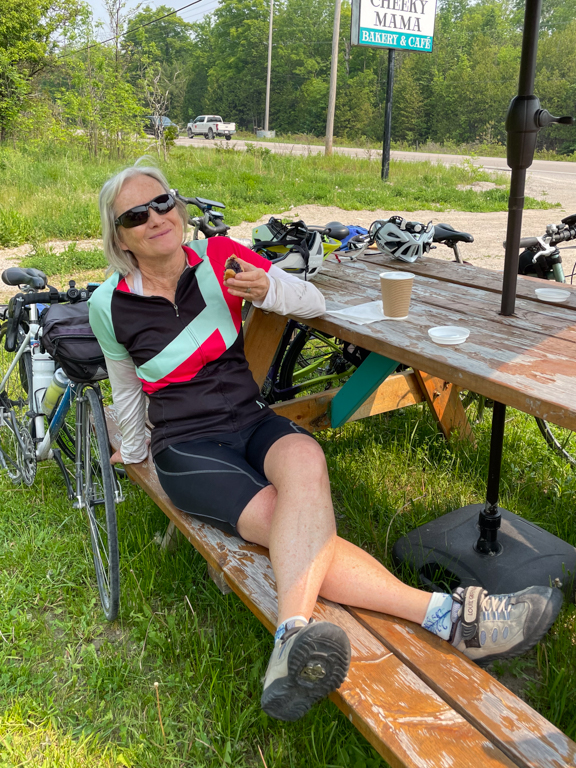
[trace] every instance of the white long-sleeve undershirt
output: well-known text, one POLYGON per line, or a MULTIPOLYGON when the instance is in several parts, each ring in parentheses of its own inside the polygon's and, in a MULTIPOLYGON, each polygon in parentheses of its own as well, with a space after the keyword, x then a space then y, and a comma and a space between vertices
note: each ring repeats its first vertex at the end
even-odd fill
MULTIPOLYGON (((121 456, 124 464, 138 463, 145 460, 148 454, 145 433, 145 396, 132 359, 128 358, 121 360, 112 360, 106 357, 106 363, 119 425, 122 435, 121 456)), ((323 295, 312 283, 303 281, 294 275, 288 274, 273 264, 268 273, 270 284, 267 294, 263 300, 253 302, 254 306, 268 312, 273 312, 283 315, 292 315, 304 319, 322 315, 325 311, 325 301, 323 295)), ((142 295, 142 284, 139 273, 134 275, 134 292, 142 295)))

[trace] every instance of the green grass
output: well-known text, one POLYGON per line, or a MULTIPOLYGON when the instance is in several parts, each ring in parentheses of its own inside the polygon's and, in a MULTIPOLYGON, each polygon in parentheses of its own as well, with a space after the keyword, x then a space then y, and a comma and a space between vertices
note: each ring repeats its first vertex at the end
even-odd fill
MULTIPOLYGON (((261 749, 268 768, 374 768, 385 765, 335 706, 325 701, 300 722, 289 726, 269 719, 259 711, 260 682, 271 647, 271 637, 234 595, 222 596, 206 574, 204 560, 186 543, 173 555, 163 555, 153 538, 165 529, 168 520, 142 491, 126 482, 126 501, 118 507, 121 554, 121 615, 113 625, 105 624, 98 604, 86 520, 64 499, 63 484, 53 464, 42 465, 33 488, 16 488, 0 477, 0 701, 0 766, 42 765, 63 768, 164 768, 168 766, 262 768, 261 749), (154 683, 158 682, 166 745, 159 722, 154 683)), ((375 417, 319 435, 328 458, 339 531, 389 565, 392 543, 411 529, 450 510, 484 498, 489 448, 489 415, 476 429, 478 449, 444 442, 426 408, 417 406, 386 416, 375 417)), ((576 545, 576 476, 549 452, 531 418, 510 410, 503 461, 502 504, 576 545)), ((499 668, 525 680, 530 703, 571 737, 576 737, 576 713, 572 705, 576 691, 576 607, 566 606, 551 632, 533 653, 499 668)))
POLYGON ((58 252, 53 248, 37 245, 31 253, 21 261, 22 268, 35 268, 41 270, 50 276, 55 275, 76 273, 80 271, 89 271, 107 268, 107 264, 102 248, 91 248, 84 250, 78 248, 75 242, 71 242, 63 251, 58 252))
MULTIPOLYGON (((171 184, 186 195, 198 195, 222 201, 227 205, 226 220, 231 225, 290 209, 297 213, 298 206, 311 203, 351 210, 375 210, 379 208, 394 211, 428 210, 503 211, 507 209, 508 195, 506 187, 482 192, 456 189, 477 180, 494 180, 505 183, 504 179, 476 168, 469 162, 450 167, 427 163, 392 163, 389 182, 381 183, 379 164, 368 159, 358 159, 337 155, 328 158, 323 156, 275 155, 256 145, 251 153, 236 151, 223 145, 214 151, 191 147, 174 147, 167 163, 161 165, 171 184)), ((101 236, 96 197, 104 181, 130 162, 92 161, 77 152, 45 149, 41 153, 3 147, 0 154, 0 246, 13 246, 28 242, 42 242, 52 239, 74 240, 101 236)), ((548 208, 554 205, 526 198, 526 208, 548 208)))

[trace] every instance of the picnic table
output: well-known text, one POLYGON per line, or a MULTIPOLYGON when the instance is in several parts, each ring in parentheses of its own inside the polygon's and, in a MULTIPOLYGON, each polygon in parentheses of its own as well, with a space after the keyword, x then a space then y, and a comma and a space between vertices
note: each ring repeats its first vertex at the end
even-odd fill
MULTIPOLYGON (((355 343, 387 359, 403 363, 411 369, 390 375, 378 386, 352 388, 352 401, 332 408, 347 386, 273 405, 274 410, 313 430, 426 401, 446 436, 457 427, 462 438, 474 440, 459 395, 459 388, 467 388, 574 429, 576 423, 576 290, 564 306, 545 305, 534 299, 535 280, 520 278, 516 316, 498 317, 501 279, 497 273, 427 258, 413 265, 394 263, 381 254, 369 253, 357 262, 342 264, 331 258, 316 281, 331 310, 378 299, 379 273, 383 268, 411 270, 417 275, 410 315, 406 321, 384 321, 362 326, 328 314, 305 322, 320 330, 355 343), (461 347, 439 347, 428 338, 427 328, 448 323, 448 319, 471 329, 470 339, 461 347)), ((530 768, 576 766, 576 744, 487 673, 456 650, 411 622, 364 610, 334 604, 319 598, 313 616, 340 624, 350 636, 353 657, 346 682, 329 697, 391 765, 413 768, 499 766, 530 768)), ((233 591, 272 633, 275 628, 277 607, 273 572, 265 549, 219 531, 176 509, 162 491, 151 459, 126 468, 129 476, 154 499, 170 520, 163 546, 171 548, 179 530, 207 561, 209 572, 224 593, 233 591)), ((286 323, 286 318, 252 309, 245 327, 245 350, 254 377, 262 385, 286 323)), ((121 438, 113 408, 106 409, 111 445, 118 448, 121 438)))
MULTIPOLYGON (((342 388, 280 404, 275 410, 313 431, 426 400, 445 436, 457 429, 461 438, 475 440, 458 394, 463 388, 571 430, 576 428, 576 288, 565 286, 571 295, 565 303, 559 304, 538 300, 535 291, 543 281, 519 276, 515 315, 499 315, 502 280, 500 273, 428 257, 411 264, 393 259, 381 253, 369 251, 357 261, 341 263, 333 256, 315 281, 326 298, 327 313, 305 322, 317 329, 373 352, 342 388), (415 276, 411 308, 407 320, 384 320, 364 325, 329 313, 380 299, 379 273, 385 270, 411 271, 415 276), (462 346, 439 346, 428 337, 429 327, 459 325, 471 330, 469 338, 462 346), (400 362, 411 369, 407 373, 390 375, 400 362)), ((470 504, 412 532, 395 544, 393 555, 397 563, 408 563, 428 586, 448 582, 453 587, 480 583, 493 593, 520 590, 533 584, 549 585, 551 578, 573 598, 576 549, 505 509, 499 508, 497 539, 506 549, 504 557, 487 559, 474 548, 479 515, 484 515, 484 503, 470 504)), ((257 381, 263 382, 285 320, 253 311, 246 332, 246 352, 257 381)), ((493 489, 500 462, 491 459, 488 474, 493 489)))
MULTIPOLYGON (((379 274, 384 269, 410 271, 416 275, 409 318, 403 321, 384 321, 361 326, 343 318, 328 314, 305 321, 310 326, 351 342, 410 367, 426 382, 430 377, 480 394, 561 426, 576 430, 576 287, 562 286, 573 294, 565 304, 544 303, 536 298, 535 289, 543 284, 535 278, 519 277, 516 311, 510 318, 499 315, 502 277, 500 273, 428 257, 412 264, 396 261, 378 252, 368 253, 355 262, 338 263, 335 258, 329 259, 315 283, 325 296, 328 310, 339 309, 376 300, 380 297, 379 274), (428 337, 428 328, 441 325, 462 325, 471 330, 470 338, 461 346, 439 346, 428 337)), ((255 312, 246 331, 246 350, 257 381, 268 370, 271 348, 275 349, 283 324, 255 312), (261 345, 261 337, 266 337, 267 345, 261 345)), ((434 407, 445 427, 461 426, 458 421, 463 416, 454 397, 454 408, 448 414, 434 407)), ((434 400, 439 399, 431 385, 421 395, 434 400)), ((407 399, 419 395, 406 391, 407 399)), ((442 394, 452 387, 442 387, 442 394)))

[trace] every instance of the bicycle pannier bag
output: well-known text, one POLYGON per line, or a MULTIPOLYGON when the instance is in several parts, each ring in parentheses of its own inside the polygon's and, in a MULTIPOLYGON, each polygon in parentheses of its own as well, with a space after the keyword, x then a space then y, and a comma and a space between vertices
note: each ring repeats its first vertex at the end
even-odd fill
POLYGON ((71 380, 77 382, 97 381, 107 378, 104 355, 89 323, 88 306, 86 300, 72 304, 53 304, 42 315, 43 332, 41 338, 42 345, 61 367, 71 380))

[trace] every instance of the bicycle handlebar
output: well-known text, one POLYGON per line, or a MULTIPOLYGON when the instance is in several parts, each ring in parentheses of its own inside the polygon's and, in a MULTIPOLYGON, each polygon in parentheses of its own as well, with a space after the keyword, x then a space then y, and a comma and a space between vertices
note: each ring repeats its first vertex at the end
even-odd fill
MULTIPOLYGON (((561 243, 576 239, 576 222, 572 222, 572 217, 568 217, 559 225, 548 225, 546 234, 541 237, 525 237, 520 239, 519 247, 525 249, 542 249, 544 240, 548 247, 553 247, 561 243)), ((502 244, 506 247, 506 241, 502 244)))
POLYGON ((230 227, 223 222, 214 226, 212 226, 204 221, 205 220, 200 220, 198 224, 198 229, 208 238, 220 235, 225 235, 230 228, 230 227))
MULTIPOLYGON (((526 237, 521 239, 519 244, 520 248, 527 248, 536 247, 540 245, 538 238, 534 237, 526 237)), ((506 240, 504 246, 504 248, 506 244, 506 240)))

